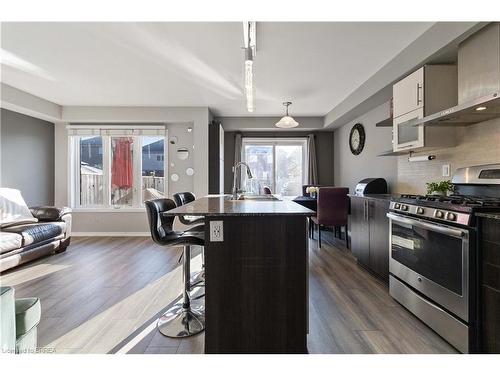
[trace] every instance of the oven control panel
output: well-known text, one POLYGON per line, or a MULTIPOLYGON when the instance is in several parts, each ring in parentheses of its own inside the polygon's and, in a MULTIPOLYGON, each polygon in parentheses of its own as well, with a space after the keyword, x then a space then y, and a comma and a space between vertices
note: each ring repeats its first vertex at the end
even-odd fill
POLYGON ((470 220, 470 214, 451 211, 429 207, 420 206, 397 202, 390 202, 390 209, 397 212, 413 215, 425 218, 437 219, 437 220, 464 225, 468 225, 470 220))

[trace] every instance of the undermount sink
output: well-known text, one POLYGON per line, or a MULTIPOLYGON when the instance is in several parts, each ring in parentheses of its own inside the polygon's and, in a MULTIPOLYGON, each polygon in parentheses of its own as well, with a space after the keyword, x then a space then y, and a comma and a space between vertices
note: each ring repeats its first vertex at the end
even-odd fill
POLYGON ((242 201, 246 200, 253 201, 278 201, 282 200, 273 195, 240 195, 236 200, 232 199, 229 200, 234 201, 242 201))

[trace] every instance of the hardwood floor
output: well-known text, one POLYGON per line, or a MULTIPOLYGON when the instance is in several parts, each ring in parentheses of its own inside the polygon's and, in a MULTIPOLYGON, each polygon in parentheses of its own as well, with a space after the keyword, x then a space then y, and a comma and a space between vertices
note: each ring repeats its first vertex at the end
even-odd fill
MULTIPOLYGON (((86 237, 72 239, 72 243, 65 253, 41 259, 1 275, 0 284, 14 286, 16 298, 35 296, 41 298, 42 314, 38 335, 39 346, 54 348, 56 353, 203 353, 204 334, 182 339, 172 339, 162 336, 156 329, 155 321, 181 293, 181 269, 178 261, 182 248, 162 248, 145 237, 86 237)), ((457 352, 436 334, 398 304, 389 296, 387 287, 357 265, 351 254, 332 245, 331 233, 326 232, 323 248, 318 250, 316 241, 310 241, 310 299, 308 348, 310 353, 455 353, 457 352)), ((201 261, 198 253, 193 260, 193 269, 200 269, 201 261)))

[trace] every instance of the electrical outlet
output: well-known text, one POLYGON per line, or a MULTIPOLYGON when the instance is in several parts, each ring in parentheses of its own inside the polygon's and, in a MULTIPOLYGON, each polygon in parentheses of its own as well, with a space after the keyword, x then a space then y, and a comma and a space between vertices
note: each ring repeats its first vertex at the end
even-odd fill
POLYGON ((443 165, 442 166, 442 176, 445 177, 449 177, 450 175, 450 164, 445 164, 443 165))
POLYGON ((210 241, 213 242, 223 242, 223 221, 210 221, 210 241))

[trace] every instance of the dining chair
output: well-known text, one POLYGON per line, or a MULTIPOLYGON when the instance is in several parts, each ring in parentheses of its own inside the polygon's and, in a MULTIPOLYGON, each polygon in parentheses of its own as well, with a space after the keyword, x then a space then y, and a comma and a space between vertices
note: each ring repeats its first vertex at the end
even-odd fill
POLYGON ((349 199, 348 197, 349 189, 344 187, 320 187, 318 191, 317 204, 317 210, 316 215, 311 218, 318 228, 319 248, 321 248, 321 230, 322 226, 333 227, 336 235, 337 231, 337 228, 345 227, 345 235, 346 247, 349 248, 347 232, 349 205, 349 199))

